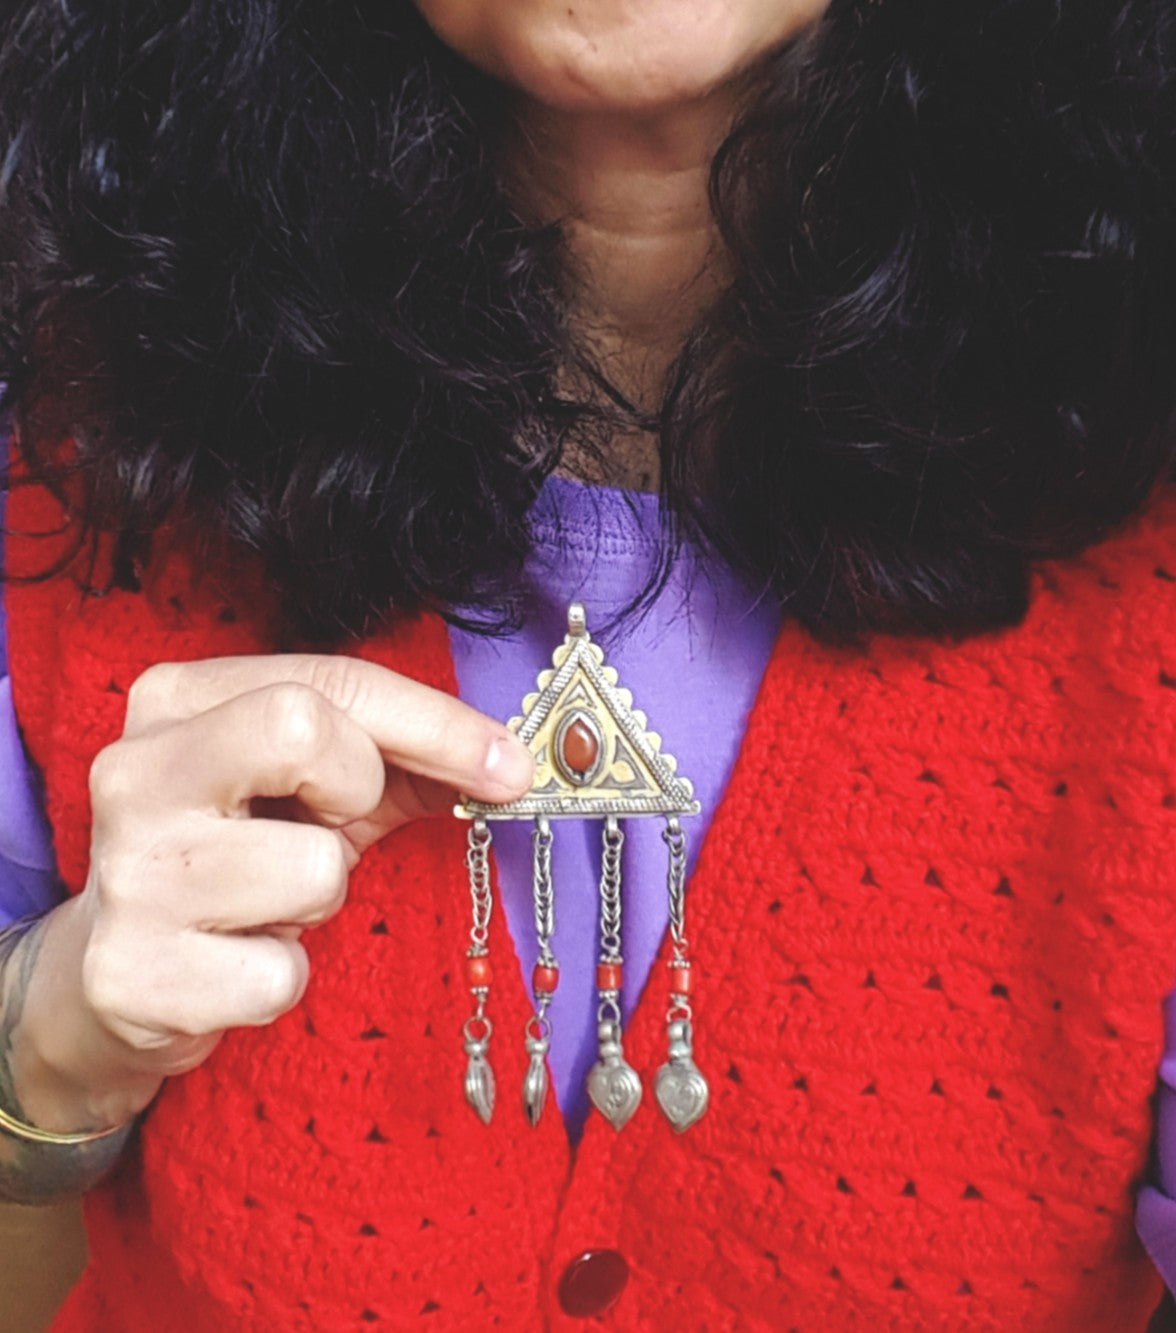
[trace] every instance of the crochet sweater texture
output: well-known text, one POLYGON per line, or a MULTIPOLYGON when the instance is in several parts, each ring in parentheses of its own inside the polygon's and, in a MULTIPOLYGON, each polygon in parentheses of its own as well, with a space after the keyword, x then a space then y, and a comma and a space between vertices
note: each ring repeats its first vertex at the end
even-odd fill
MULTIPOLYGON (((648 1094, 622 1134, 594 1115, 574 1153, 553 1105, 533 1130, 519 1105, 527 995, 500 912, 491 927, 498 1111, 486 1128, 463 1102, 461 1027, 471 1008, 461 966, 469 922, 463 826, 443 821, 405 828, 369 852, 354 873, 346 909, 305 938, 313 969, 305 1001, 268 1029, 230 1032, 204 1067, 167 1083, 116 1177, 88 1198, 91 1260, 57 1327, 74 1330, 576 1329, 555 1296, 560 1274, 585 1249, 620 1250, 632 1277, 602 1326, 618 1330, 1143 1330, 1162 1290, 1133 1233, 1133 1190, 1146 1171, 1163 997, 1176 970, 1176 781, 1176 504, 1166 496, 1126 530, 1078 559, 1040 570, 1025 623, 958 644, 879 637, 861 650, 820 645, 794 624, 780 633, 735 769, 687 891, 697 978, 696 1058, 713 1083, 710 1112, 682 1137, 663 1121, 648 1090, 664 1055, 665 971, 656 966, 625 1040, 648 1094)), ((82 597, 72 577, 9 588, 12 669, 21 726, 44 775, 61 871, 73 890, 85 881, 88 843, 87 770, 96 751, 120 733, 127 687, 151 661, 270 650, 277 642, 258 581, 193 579, 174 555, 144 593, 82 597)), ((443 625, 427 616, 356 650, 445 690, 455 687, 443 625)), ((29 486, 12 496, 10 570, 45 562, 45 544, 18 536, 60 525, 54 502, 29 486)))

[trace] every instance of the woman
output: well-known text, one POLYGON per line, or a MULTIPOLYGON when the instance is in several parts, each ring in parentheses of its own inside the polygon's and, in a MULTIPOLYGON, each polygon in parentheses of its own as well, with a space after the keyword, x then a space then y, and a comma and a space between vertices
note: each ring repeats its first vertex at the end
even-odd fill
MULTIPOLYGON (((61 1316, 61 1328, 570 1327, 597 1314, 619 1328, 1146 1328, 1162 1286, 1131 1232, 1176 941, 1170 900, 1174 530, 1167 489, 1176 333, 1174 18, 1159 0, 1085 6, 785 0, 581 0, 54 5, 22 0, 0 36, 6 361, 17 446, 9 496, 6 593, 16 714, 41 772, 66 899, 4 936, 4 1190, 25 1199, 89 1185, 90 1268, 61 1316), (706 837, 689 890, 698 1063, 711 1080, 710 1110, 679 1136, 647 1101, 620 1133, 586 1107, 595 1014, 587 986, 551 1014, 557 1104, 530 1126, 512 1094, 484 1124, 462 1100, 462 1024, 485 995, 499 1089, 523 1083, 528 1007, 510 939, 529 962, 526 847, 500 838, 501 911, 471 953, 465 833, 443 814, 457 792, 501 805, 531 786, 532 758, 503 723, 546 664, 571 595, 585 601, 623 678, 702 790, 706 837)), ((664 981, 635 1003, 666 923, 666 904, 630 887, 625 1054, 647 1083, 664 1056, 664 981)), ((594 923, 562 899, 557 934, 569 986, 596 954, 594 923)), ((1144 1235, 1164 1266, 1168 1200, 1153 1190, 1144 1235)))

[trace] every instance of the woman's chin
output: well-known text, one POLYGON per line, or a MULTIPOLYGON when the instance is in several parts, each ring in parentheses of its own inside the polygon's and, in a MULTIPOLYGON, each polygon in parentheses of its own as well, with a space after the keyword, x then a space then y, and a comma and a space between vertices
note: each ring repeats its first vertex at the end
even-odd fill
POLYGON ((418 8, 443 41, 476 66, 548 107, 573 111, 653 112, 697 100, 728 84, 822 13, 826 0, 622 0, 530 0, 417 0, 418 8))
POLYGON ((723 66, 708 73, 696 64, 684 68, 677 60, 652 58, 620 64, 576 52, 561 60, 520 59, 495 74, 531 99, 553 109, 572 112, 655 113, 698 101, 733 81, 744 67, 740 65, 723 66))

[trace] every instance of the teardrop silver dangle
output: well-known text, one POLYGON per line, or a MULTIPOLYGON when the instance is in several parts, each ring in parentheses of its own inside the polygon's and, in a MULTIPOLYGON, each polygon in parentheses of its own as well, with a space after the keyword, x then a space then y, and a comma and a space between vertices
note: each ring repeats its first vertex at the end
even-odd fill
POLYGON ((463 1030, 465 1051, 468 1057, 464 1085, 467 1100, 484 1124, 489 1124, 492 1118, 495 1102, 496 1090, 493 1072, 486 1057, 489 1040, 492 1033, 492 1023, 481 1014, 477 1014, 467 1021, 463 1030))
POLYGON ((667 877, 670 931, 673 955, 669 961, 669 1007, 667 1013, 668 1060, 659 1069, 655 1079, 655 1094, 661 1110, 676 1132, 683 1132, 697 1122, 706 1111, 709 1101, 709 1084, 693 1060, 693 1042, 691 997, 694 979, 685 932, 685 837, 677 817, 670 817, 662 834, 669 856, 667 877))
POLYGON ((525 1045, 529 1061, 523 1084, 523 1103, 526 1116, 532 1128, 539 1123, 546 1101, 549 1085, 546 1059, 550 1046, 550 1027, 545 1018, 537 1015, 529 1021, 525 1039, 525 1045))

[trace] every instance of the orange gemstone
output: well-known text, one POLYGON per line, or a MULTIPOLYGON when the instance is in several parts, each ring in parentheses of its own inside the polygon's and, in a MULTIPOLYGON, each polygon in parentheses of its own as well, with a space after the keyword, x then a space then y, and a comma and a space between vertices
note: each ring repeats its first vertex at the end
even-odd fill
POLYGON ((602 991, 609 990, 620 990, 622 983, 622 967, 620 963, 602 963, 597 963, 596 972, 596 981, 597 989, 602 991))
POLYGON ((557 966, 547 965, 540 963, 534 967, 532 979, 532 988, 535 993, 551 994, 556 991, 559 981, 559 970, 557 966))
POLYGON ((466 969, 468 984, 472 987, 482 987, 490 985, 493 975, 489 958, 484 955, 467 957, 466 962, 466 969))
POLYGON ((582 718, 576 718, 564 731, 561 738, 561 758, 567 770, 578 775, 588 773, 595 766, 599 753, 599 744, 591 729, 582 718))
POLYGON ((669 988, 672 995, 690 995, 692 987, 691 967, 687 964, 671 962, 669 966, 670 984, 669 988))

